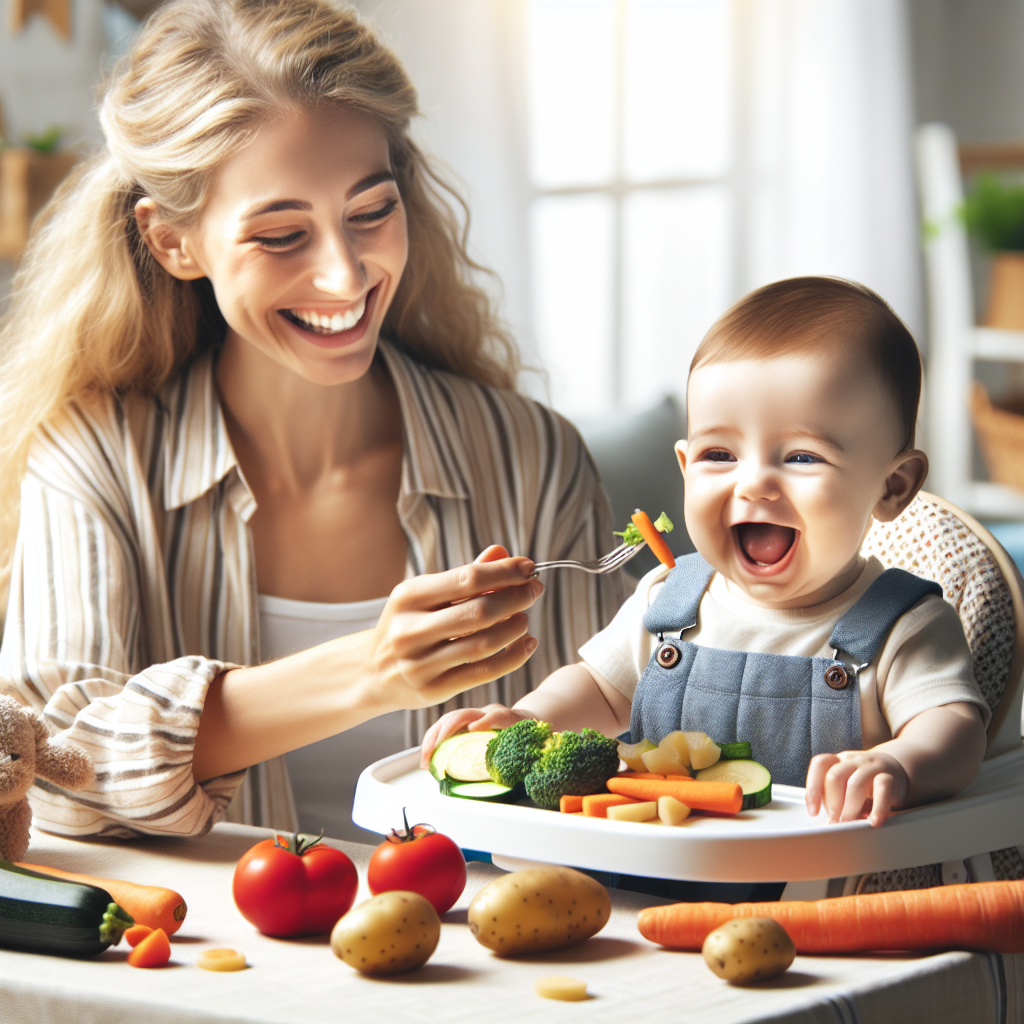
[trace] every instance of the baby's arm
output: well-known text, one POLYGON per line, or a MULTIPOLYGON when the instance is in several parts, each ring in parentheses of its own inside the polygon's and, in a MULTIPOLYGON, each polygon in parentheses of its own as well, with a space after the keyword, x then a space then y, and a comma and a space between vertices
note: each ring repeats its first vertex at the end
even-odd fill
POLYGON ((873 826, 881 825, 892 809, 924 804, 953 796, 969 784, 978 773, 986 748, 986 734, 977 706, 965 703, 952 703, 926 710, 908 721, 896 738, 867 750, 818 755, 810 762, 806 784, 806 802, 809 813, 814 816, 824 804, 828 823, 853 820, 866 816, 873 826))
POLYGON ((426 767, 435 748, 446 738, 466 728, 472 731, 507 727, 522 719, 533 718, 550 723, 556 731, 589 727, 613 737, 628 728, 631 704, 626 697, 605 681, 597 678, 584 663, 562 667, 546 678, 537 689, 526 695, 510 709, 496 703, 479 709, 465 708, 448 713, 430 728, 424 737, 421 749, 421 766, 426 767))

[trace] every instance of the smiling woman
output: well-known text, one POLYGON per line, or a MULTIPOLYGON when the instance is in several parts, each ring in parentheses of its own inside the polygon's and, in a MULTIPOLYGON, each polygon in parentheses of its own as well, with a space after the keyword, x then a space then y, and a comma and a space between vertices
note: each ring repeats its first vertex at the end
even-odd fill
POLYGON ((36 825, 67 834, 202 833, 231 806, 232 818, 287 828, 296 823, 282 755, 400 708, 417 712, 421 728, 448 702, 515 699, 574 654, 579 642, 610 619, 623 595, 618 580, 565 573, 544 588, 531 577, 534 559, 595 557, 612 538, 607 502, 581 439, 563 419, 514 393, 518 356, 474 276, 450 192, 408 136, 416 95, 399 63, 354 16, 323 0, 173 0, 152 16, 111 79, 100 111, 107 146, 77 171, 46 210, 16 279, 13 306, 3 326, 0 388, 0 554, 10 574, 10 600, 0 663, 2 686, 94 756, 97 783, 82 794, 39 783, 33 796, 36 825))

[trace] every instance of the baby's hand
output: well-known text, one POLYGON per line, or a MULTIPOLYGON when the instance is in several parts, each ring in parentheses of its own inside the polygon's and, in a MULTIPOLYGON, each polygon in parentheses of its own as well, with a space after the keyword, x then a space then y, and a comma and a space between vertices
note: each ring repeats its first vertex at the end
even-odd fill
POLYGON ((427 769, 434 750, 446 739, 464 729, 471 731, 505 728, 525 718, 532 717, 524 712, 518 712, 499 704, 492 704, 480 709, 474 708, 457 709, 442 716, 425 734, 421 747, 421 768, 427 769))
POLYGON ((905 800, 909 786, 907 775, 901 764, 892 755, 876 750, 868 750, 816 755, 811 761, 806 780, 806 805, 810 816, 816 816, 824 803, 828 823, 856 820, 866 815, 871 825, 877 827, 883 823, 891 810, 905 800))

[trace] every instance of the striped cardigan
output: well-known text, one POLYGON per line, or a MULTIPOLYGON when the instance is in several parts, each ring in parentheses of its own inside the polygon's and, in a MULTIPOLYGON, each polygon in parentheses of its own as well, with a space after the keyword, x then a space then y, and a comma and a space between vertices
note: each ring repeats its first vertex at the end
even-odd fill
MULTIPOLYGON (((221 818, 281 828, 293 828, 296 818, 283 757, 197 785, 191 771, 192 749, 208 685, 226 667, 260 662, 255 562, 248 522, 256 507, 231 447, 214 383, 212 356, 206 354, 144 405, 145 417, 137 421, 115 397, 70 408, 36 432, 22 489, 21 519, 0 661, 0 688, 43 713, 50 728, 89 751, 98 768, 93 788, 73 794, 40 779, 30 793, 36 827, 66 835, 202 834, 221 818)), ((588 451, 571 425, 538 403, 421 365, 384 341, 379 350, 397 388, 404 424, 404 457, 397 510, 408 540, 407 575, 435 572, 469 562, 492 541, 533 559, 592 558, 613 545, 609 506, 588 451)), ((565 572, 553 574, 529 618, 540 647, 525 667, 493 683, 468 691, 441 707, 409 713, 408 738, 414 744, 431 721, 452 707, 516 701, 557 667, 576 660, 579 645, 609 622, 625 595, 621 578, 565 572)))

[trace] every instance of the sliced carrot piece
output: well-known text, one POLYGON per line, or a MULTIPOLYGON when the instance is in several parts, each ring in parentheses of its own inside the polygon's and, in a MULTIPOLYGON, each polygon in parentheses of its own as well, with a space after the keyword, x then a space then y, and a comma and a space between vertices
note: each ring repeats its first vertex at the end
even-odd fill
POLYGON ((648 515, 638 508, 631 517, 633 523, 637 528, 650 549, 660 561, 670 569, 675 567, 675 560, 673 554, 648 515))
POLYGON ((563 795, 560 799, 559 811, 563 813, 573 813, 582 811, 583 805, 583 797, 575 795, 563 795))
POLYGON ((672 796, 695 810, 733 814, 738 813, 742 808, 743 797, 741 787, 737 784, 718 782, 704 782, 697 780, 662 781, 638 779, 620 779, 613 777, 606 782, 610 791, 641 800, 656 800, 662 796, 672 796))
POLYGON ((124 935, 125 939, 131 947, 135 947, 147 936, 153 932, 152 928, 146 925, 141 924, 137 924, 125 930, 124 935))
POLYGON ((128 956, 127 960, 131 966, 143 968, 153 968, 165 965, 170 960, 170 945, 168 937, 162 928, 158 928, 141 940, 128 956))
POLYGON ((607 807, 641 802, 630 797, 612 793, 594 794, 583 797, 583 812, 586 816, 607 818, 607 807))

